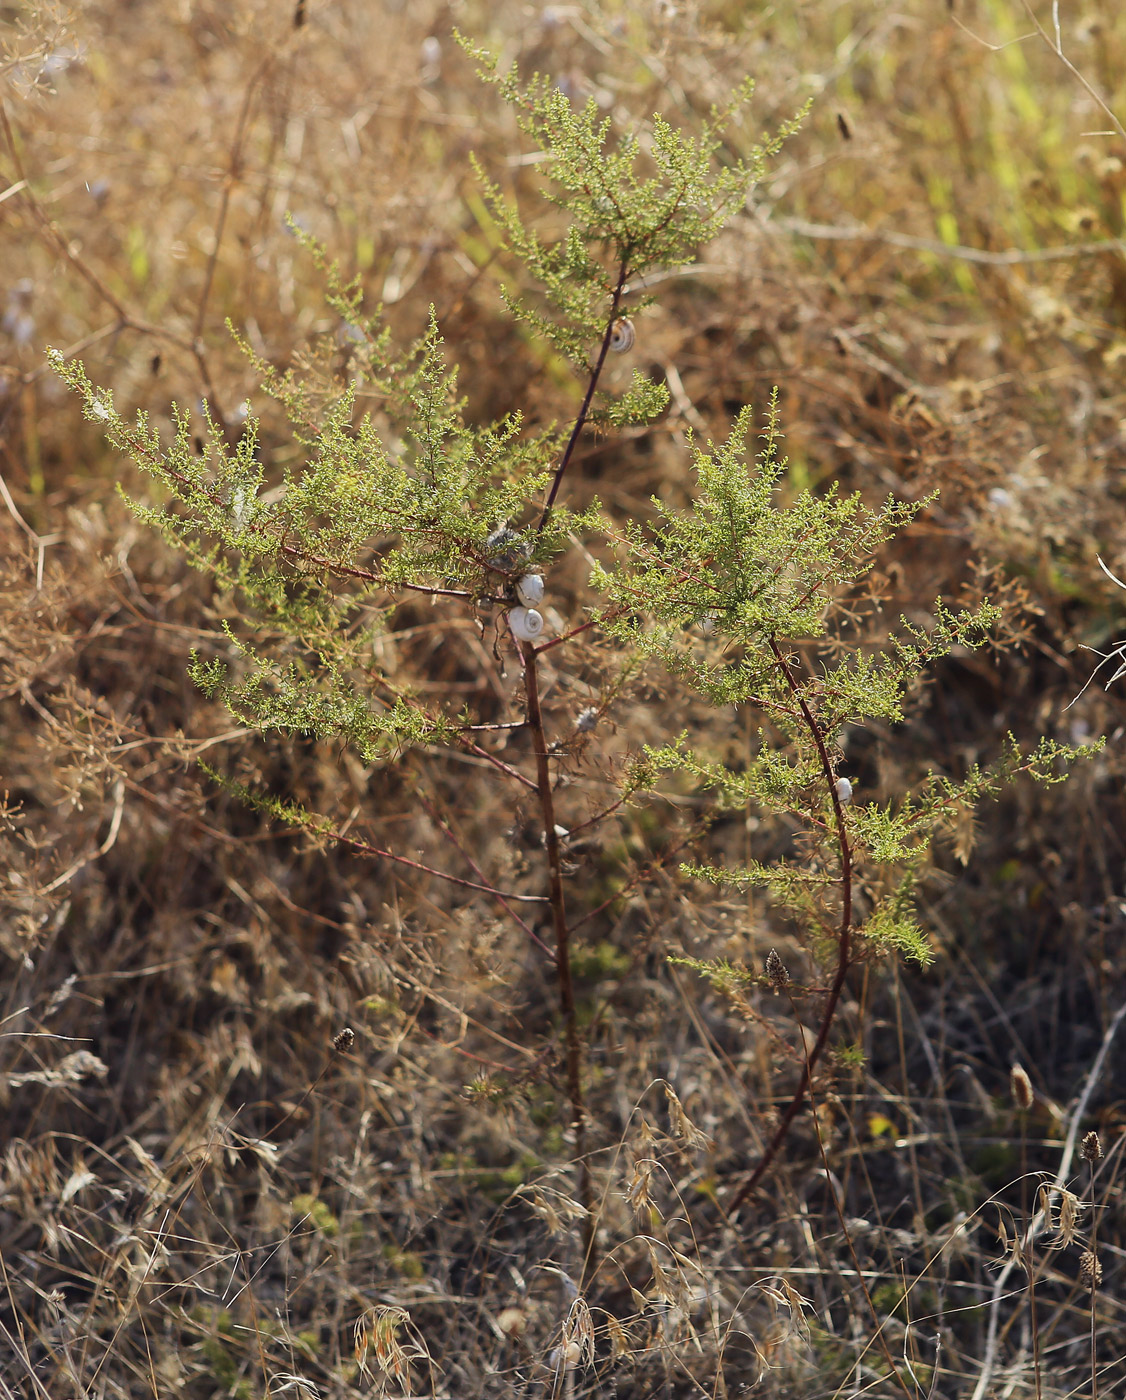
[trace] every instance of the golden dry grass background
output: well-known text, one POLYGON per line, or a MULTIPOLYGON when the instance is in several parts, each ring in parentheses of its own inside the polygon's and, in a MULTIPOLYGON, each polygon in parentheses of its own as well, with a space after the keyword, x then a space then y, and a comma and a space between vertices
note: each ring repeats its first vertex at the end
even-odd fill
MULTIPOLYGON (((333 3, 286 4, 159 2, 3 6, 0 390, 0 738, 4 816, 0 1375, 5 1395, 110 1397, 400 1393, 505 1396, 571 1387, 598 1394, 889 1395, 871 1309, 927 1394, 970 1397, 1000 1308, 996 1394, 1036 1394, 1020 1300, 994 1304, 999 1219, 1021 1208, 1019 1126, 1006 1094, 1013 1059, 1033 1076, 1027 1164, 1053 1176, 1074 1104, 1126 993, 1122 694, 1084 686, 1094 657, 1126 634, 1126 605, 1095 560, 1126 576, 1126 263, 1124 252, 1126 20, 1114 2, 1059 6, 1068 69, 1017 2, 572 5, 333 3), (105 447, 43 363, 47 345, 79 352, 124 411, 211 401, 229 423, 256 386, 223 321, 280 364, 333 324, 287 217, 318 235, 403 337, 418 333, 433 302, 474 414, 565 418, 579 392, 546 351, 504 316, 496 232, 475 189, 468 153, 527 197, 535 182, 521 138, 451 38, 453 25, 525 68, 547 71, 624 122, 658 109, 685 123, 753 73, 756 124, 767 130, 813 96, 812 114, 698 270, 665 283, 630 361, 671 384, 674 407, 652 430, 585 443, 577 481, 622 513, 686 492, 685 428, 721 435, 738 407, 779 385, 793 488, 838 480, 872 498, 941 489, 941 500, 883 561, 892 615, 985 589, 1010 601, 1009 651, 947 662, 899 731, 856 736, 847 758, 864 800, 889 800, 932 765, 954 774, 995 752, 1003 733, 1109 739, 1105 753, 1050 792, 1019 788, 966 824, 924 901, 937 965, 910 978, 875 964, 854 984, 842 1034, 865 1053, 819 1083, 818 1123, 857 1251, 847 1248, 808 1124, 734 1233, 713 1229, 708 1202, 752 1161, 773 1104, 796 1074, 794 1026, 768 1003, 747 1022, 666 956, 800 957, 765 908, 707 897, 666 870, 595 913, 660 847, 674 814, 634 812, 588 861, 590 918, 578 972, 588 1019, 606 1264, 583 1288, 596 1340, 593 1366, 563 1373, 551 1356, 585 1333, 564 1275, 577 1273, 567 1154, 552 1063, 554 988, 486 902, 278 831, 215 788, 197 758, 314 806, 442 867, 455 841, 520 876, 536 861, 533 824, 477 771, 414 754, 401 768, 370 770, 328 746, 246 734, 186 681, 188 652, 221 644, 210 587, 132 518, 114 488, 147 489, 105 447), (505 1080, 503 1096, 466 1092, 480 1073, 505 1080), (678 1102, 713 1145, 692 1147, 678 1102)), ((1104 1395, 1124 1383, 1121 1039, 1089 1105, 1108 1152, 1096 1186, 1105 1275, 1097 1320, 1104 1395)), ((395 632, 393 663, 416 683, 509 700, 472 628, 421 609, 395 632)), ((1074 1244, 1042 1264, 1043 1395, 1086 1394, 1088 1309, 1074 1244)), ((605 744, 617 754, 677 733, 685 705, 655 680, 635 693, 605 744)), ((554 703, 562 724, 597 677, 560 674, 554 703)), ((294 448, 268 418, 264 449, 279 470, 294 448)), ((731 821, 713 839, 740 859, 749 830, 731 821)))

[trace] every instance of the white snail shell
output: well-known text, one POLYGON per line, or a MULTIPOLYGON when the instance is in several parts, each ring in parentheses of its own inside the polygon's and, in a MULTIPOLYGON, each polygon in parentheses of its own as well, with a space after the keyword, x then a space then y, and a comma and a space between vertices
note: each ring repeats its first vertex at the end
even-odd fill
POLYGON ((841 805, 847 805, 851 800, 853 791, 851 782, 845 777, 839 777, 834 785, 837 798, 841 805))
POLYGON ((543 631, 545 625, 543 615, 535 609, 521 606, 512 609, 508 614, 508 621, 513 633, 519 640, 529 642, 534 641, 543 631))
POLYGON ((533 609, 543 599, 545 588, 543 577, 538 574, 527 574, 520 578, 515 585, 515 591, 520 603, 533 609))
POLYGON ((627 318, 620 318, 614 324, 608 348, 617 353, 624 353, 629 351, 635 343, 635 331, 632 321, 627 318))

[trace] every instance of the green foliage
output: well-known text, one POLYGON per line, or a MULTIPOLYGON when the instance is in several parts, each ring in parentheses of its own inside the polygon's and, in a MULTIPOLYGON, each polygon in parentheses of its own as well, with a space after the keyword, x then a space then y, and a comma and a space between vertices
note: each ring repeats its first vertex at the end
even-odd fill
POLYGON ((299 1225, 303 1223, 310 1226, 326 1239, 335 1239, 339 1233, 339 1219, 324 1201, 311 1194, 298 1194, 290 1205, 299 1225))
MULTIPOLYGON (((425 701, 381 660, 403 604, 425 598, 445 627, 474 621, 500 661, 515 654, 526 684, 524 725, 534 737, 534 775, 478 748, 497 773, 533 791, 540 801, 567 1047, 568 1123, 583 1125, 580 1031, 572 980, 626 977, 631 961, 595 940, 585 949, 569 943, 561 840, 572 835, 554 816, 559 759, 583 760, 578 730, 549 739, 539 707, 537 630, 517 644, 518 590, 570 548, 607 543, 592 565, 588 623, 544 643, 582 653, 596 627, 613 647, 595 717, 621 705, 641 669, 664 674, 719 711, 741 709, 750 739, 739 758, 689 734, 635 751, 608 775, 619 789, 607 812, 675 786, 711 812, 752 811, 773 840, 737 867, 700 860, 682 868, 700 882, 762 889, 833 983, 814 1054, 821 1054, 847 971, 858 959, 891 953, 926 964, 932 952, 914 907, 936 837, 1019 772, 1056 782, 1071 751, 1047 741, 1026 755, 1012 742, 994 764, 956 779, 936 774, 889 803, 857 802, 838 768, 848 730, 902 721, 929 665, 987 642, 999 613, 989 602, 957 611, 939 598, 929 620, 886 627, 872 573, 876 556, 930 501, 868 503, 857 493, 792 488, 774 394, 755 445, 755 411, 744 408, 724 441, 689 446, 695 488, 686 506, 654 499, 648 519, 605 519, 597 506, 577 514, 556 501, 577 440, 589 424, 618 429, 651 421, 666 408, 668 391, 639 373, 616 400, 602 392, 605 356, 649 302, 649 275, 691 260, 732 215, 792 124, 739 158, 726 134, 751 94, 747 83, 689 134, 658 117, 620 135, 592 100, 578 109, 549 78, 500 75, 487 53, 471 51, 542 157, 543 197, 529 215, 480 170, 484 194, 518 283, 505 293, 512 315, 566 358, 586 386, 570 428, 529 429, 519 406, 490 424, 470 421, 432 308, 424 331, 401 352, 313 240, 300 239, 322 271, 349 344, 353 381, 341 391, 302 366, 281 371, 244 346, 266 394, 283 408, 302 458, 299 467, 270 468, 250 405, 237 438, 206 409, 200 435, 189 413, 174 408, 170 435, 140 414, 129 424, 75 362, 51 361, 113 443, 154 479, 164 503, 132 506, 215 582, 227 645, 192 662, 192 679, 251 728, 343 740, 365 761, 392 761, 412 746, 459 749, 482 717, 442 698, 425 701)), ((688 960, 744 1016, 760 994, 787 984, 722 961, 688 960)), ((296 804, 221 778, 240 798, 317 838, 333 839, 334 824, 296 804)), ((338 1225, 323 1202, 302 1196, 293 1203, 327 1237, 338 1225)), ((471 887, 512 908, 476 867, 471 887)), ((496 1086, 486 1076, 470 1087, 473 1099, 489 1101, 496 1086)))
MULTIPOLYGON (((646 132, 630 131, 615 138, 611 119, 602 115, 593 96, 578 109, 550 76, 540 74, 523 83, 515 70, 500 75, 495 56, 461 39, 482 75, 514 110, 521 128, 542 155, 550 181, 545 198, 565 213, 566 227, 554 241, 545 240, 477 164, 477 173, 510 253, 535 285, 544 311, 512 293, 507 296, 512 313, 547 339, 576 366, 585 369, 591 341, 607 333, 606 303, 609 297, 615 314, 624 289, 635 278, 691 260, 697 248, 714 236, 746 197, 747 189, 762 175, 766 161, 799 124, 800 116, 742 157, 721 165, 724 132, 752 97, 753 81, 745 80, 722 110, 714 108, 693 133, 679 131, 657 114, 646 132)), ((647 298, 633 300, 635 310, 649 303, 647 298)))

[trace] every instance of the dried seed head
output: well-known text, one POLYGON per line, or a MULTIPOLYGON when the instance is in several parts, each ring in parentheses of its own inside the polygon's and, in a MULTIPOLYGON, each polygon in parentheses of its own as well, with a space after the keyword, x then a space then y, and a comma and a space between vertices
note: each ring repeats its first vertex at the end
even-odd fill
POLYGON ((1060 1187, 1060 1202, 1057 1247, 1064 1248, 1071 1243, 1076 1232, 1081 1205, 1077 1195, 1060 1187))
POLYGON ((683 1141, 692 1149, 708 1149, 714 1145, 709 1137, 691 1122, 678 1096, 669 1084, 665 1083, 664 1087, 669 1109, 673 1136, 683 1141))
POLYGON ((599 711, 594 707, 590 706, 583 709, 576 718, 576 729, 581 733, 588 733, 596 727, 599 717, 599 711))
POLYGON ((612 1360, 617 1360, 631 1353, 631 1343, 629 1334, 620 1322, 612 1315, 608 1314, 605 1321, 610 1340, 612 1360))
POLYGON ((776 994, 787 986, 790 981, 790 975, 776 949, 771 947, 765 960, 765 974, 770 985, 776 994))
POLYGON ((1088 1288, 1095 1289, 1101 1285, 1103 1272, 1101 1263, 1093 1251, 1087 1249, 1080 1258, 1079 1274, 1081 1282, 1088 1288))
POLYGON ((1085 1135, 1082 1142, 1080 1152, 1082 1159, 1092 1164, 1100 1160, 1103 1155, 1103 1149, 1097 1132, 1092 1130, 1085 1135))
POLYGON ((593 1364, 595 1356, 595 1339, 593 1322, 588 1304, 580 1294, 572 1302, 564 1325, 560 1360, 569 1368, 581 1365, 588 1366, 593 1364))
POLYGON ((626 1185, 625 1196, 631 1207, 639 1217, 652 1223, 653 1204, 652 1195, 652 1177, 657 1163, 650 1157, 641 1157, 635 1163, 626 1185))
POLYGON ((1013 1065, 1010 1072, 1010 1090, 1013 1101, 1018 1109, 1026 1112, 1032 1108, 1034 1100, 1034 1094, 1031 1082, 1025 1070, 1019 1065, 1013 1065))
POLYGON ((351 1028, 346 1026, 336 1033, 332 1042, 334 1051, 339 1054, 347 1053, 352 1048, 355 1038, 354 1032, 351 1028))

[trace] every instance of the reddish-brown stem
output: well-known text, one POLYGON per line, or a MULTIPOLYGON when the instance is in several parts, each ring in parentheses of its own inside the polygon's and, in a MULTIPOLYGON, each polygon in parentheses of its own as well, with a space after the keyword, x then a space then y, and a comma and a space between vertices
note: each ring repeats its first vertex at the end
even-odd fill
POLYGON ((595 827, 625 805, 627 798, 622 797, 584 821, 569 829, 569 837, 573 837, 583 831, 595 827))
MULTIPOLYGON (((808 1090, 815 1134, 821 1159, 827 1189, 832 1199, 847 1247, 852 1258, 859 1286, 876 1328, 874 1338, 878 1343, 891 1372, 909 1400, 915 1400, 892 1355, 885 1334, 885 1326, 878 1314, 869 1291, 844 1209, 844 1203, 838 1192, 834 1177, 831 1171, 823 1137, 818 1120, 811 1081, 808 1090)), ((792 997, 788 992, 787 997, 803 1044, 801 1021, 792 997)))
POLYGON ((566 917, 560 841, 556 826, 553 789, 549 755, 540 701, 536 650, 530 644, 522 643, 527 720, 533 739, 549 878, 549 896, 555 941, 554 955, 565 1041, 566 1080, 579 1164, 579 1197, 587 1213, 584 1229, 586 1253, 589 1259, 594 1236, 595 1220, 588 1164, 585 1156, 586 1118, 582 1081, 582 1055, 576 1012, 570 953, 570 933, 566 917))
POLYGON ((805 1060, 797 1089, 783 1112, 779 1125, 750 1176, 729 1204, 728 1211, 733 1212, 751 1193, 766 1174, 778 1153, 806 1099, 814 1071, 826 1046, 851 963, 852 943, 852 851, 842 806, 837 791, 833 766, 823 733, 791 668, 774 637, 769 637, 769 645, 815 745, 833 808, 839 856, 842 903, 836 971, 828 993, 816 1039, 805 1060))
MULTIPOLYGON (((485 876, 477 862, 465 848, 421 791, 418 795, 420 801, 438 830, 454 847, 479 879, 485 881, 485 876)), ((529 938, 533 942, 545 953, 550 955, 551 951, 524 919, 518 914, 504 894, 498 890, 494 896, 497 902, 529 938)))
POLYGON ((465 750, 487 762, 508 777, 533 791, 537 791, 537 785, 517 769, 504 762, 478 745, 463 737, 459 736, 458 741, 465 750))
POLYGON ((599 625, 602 619, 596 618, 581 624, 571 630, 535 647, 535 654, 540 655, 552 649, 569 641, 579 634, 599 625))
POLYGON ((496 898, 517 902, 534 903, 545 903, 543 896, 534 896, 499 890, 494 886, 464 879, 363 841, 333 830, 323 833, 342 845, 347 846, 366 856, 388 860, 434 876, 451 884, 481 892, 496 898))
MULTIPOLYGON (((299 562, 313 565, 335 575, 354 578, 380 585, 387 586, 382 576, 375 572, 358 566, 349 565, 310 553, 282 540, 278 545, 279 552, 299 562)), ((467 599, 473 596, 466 590, 447 589, 396 581, 395 587, 428 595, 467 599)))
POLYGON ((579 439, 585 426, 604 364, 611 344, 627 279, 633 249, 628 245, 622 253, 617 279, 612 293, 611 308, 597 358, 591 371, 583 401, 557 468, 536 531, 541 533, 547 525, 564 476, 571 462, 579 439))

